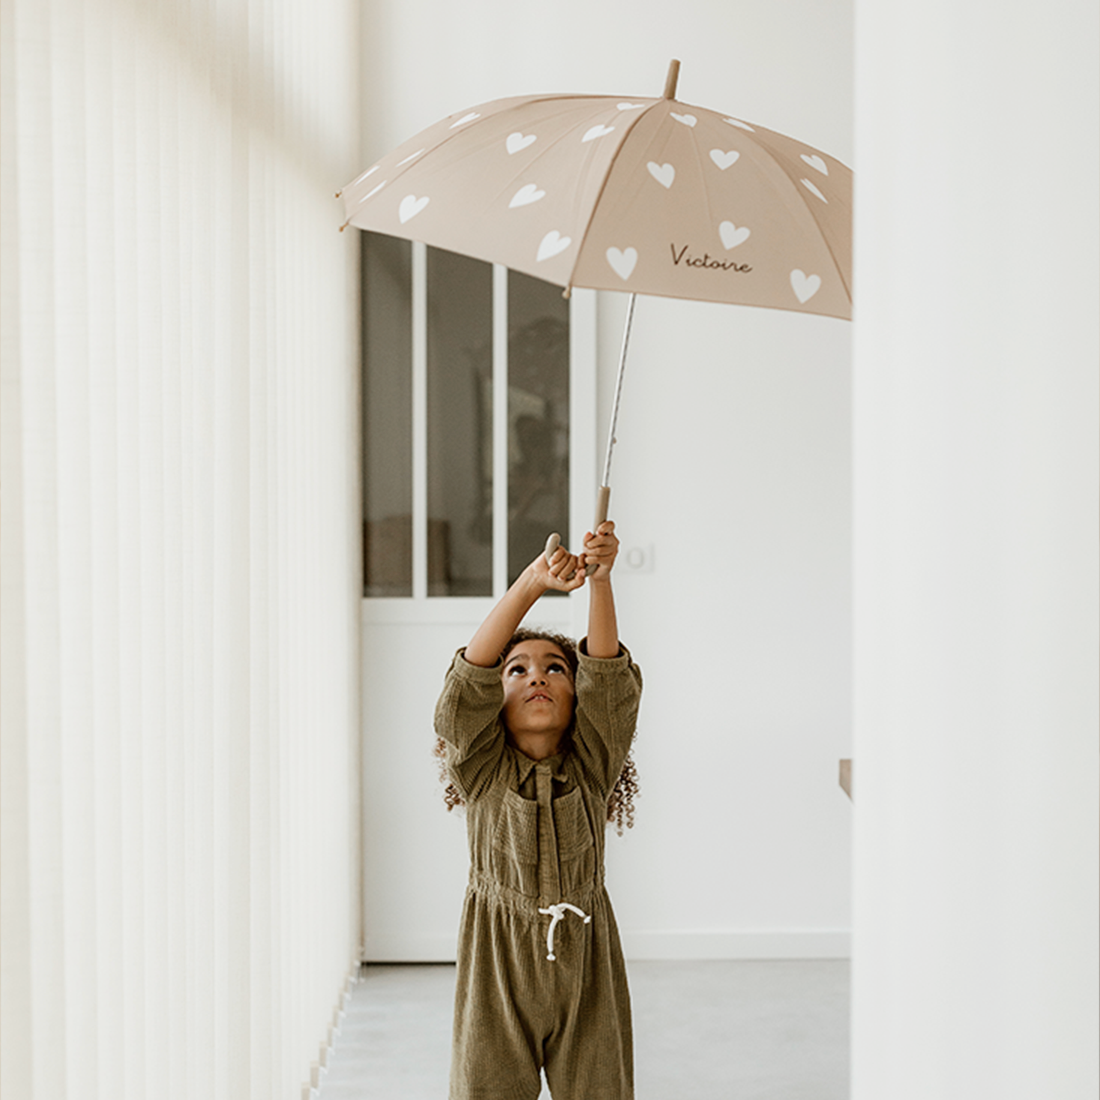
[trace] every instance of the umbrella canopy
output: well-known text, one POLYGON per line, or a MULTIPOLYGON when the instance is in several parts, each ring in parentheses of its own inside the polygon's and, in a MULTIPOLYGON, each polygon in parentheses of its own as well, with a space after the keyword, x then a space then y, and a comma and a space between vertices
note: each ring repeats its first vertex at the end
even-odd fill
POLYGON ((348 225, 414 240, 512 268, 558 285, 630 292, 630 297, 593 532, 607 516, 612 452, 636 293, 784 309, 851 319, 852 172, 821 150, 739 118, 675 100, 680 61, 672 60, 662 98, 550 95, 497 99, 450 115, 402 144, 341 189, 348 225))
POLYGON ((675 62, 663 98, 557 95, 502 98, 459 111, 427 128, 381 159, 341 190, 348 225, 419 241, 509 267, 570 289, 574 286, 785 309, 843 318, 851 317, 851 170, 816 148, 736 117, 675 100, 675 62))

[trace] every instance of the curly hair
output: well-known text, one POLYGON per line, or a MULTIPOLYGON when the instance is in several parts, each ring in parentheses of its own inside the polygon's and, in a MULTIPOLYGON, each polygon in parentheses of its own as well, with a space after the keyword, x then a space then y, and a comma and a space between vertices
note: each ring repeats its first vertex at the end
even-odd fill
MULTIPOLYGON (((640 791, 637 770, 631 750, 627 755, 619 776, 609 796, 607 806, 607 821, 614 826, 618 835, 622 837, 624 828, 633 828, 635 815, 634 800, 640 791)), ((566 636, 551 631, 521 628, 509 640, 501 654, 502 660, 517 645, 523 641, 540 640, 548 641, 560 647, 575 679, 579 664, 576 642, 566 636)), ((445 784, 444 799, 448 812, 464 805, 464 800, 449 774, 446 758, 447 746, 442 738, 437 737, 434 752, 439 764, 440 781, 445 784)), ((562 752, 568 752, 572 746, 572 724, 563 738, 562 752)))

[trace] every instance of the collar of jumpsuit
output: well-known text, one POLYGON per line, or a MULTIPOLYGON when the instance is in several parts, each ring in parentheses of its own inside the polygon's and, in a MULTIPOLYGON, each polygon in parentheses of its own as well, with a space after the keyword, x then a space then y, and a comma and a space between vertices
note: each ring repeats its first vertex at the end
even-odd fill
MULTIPOLYGON (((567 777, 564 771, 562 754, 536 761, 515 750, 517 769, 517 786, 523 785, 533 771, 539 812, 539 826, 538 831, 540 894, 545 898, 561 898, 561 885, 557 838, 552 805, 554 780, 566 783, 567 777)), ((551 918, 547 933, 547 961, 556 961, 554 950, 554 933, 558 925, 570 911, 589 925, 592 917, 575 905, 562 899, 538 910, 551 918)))

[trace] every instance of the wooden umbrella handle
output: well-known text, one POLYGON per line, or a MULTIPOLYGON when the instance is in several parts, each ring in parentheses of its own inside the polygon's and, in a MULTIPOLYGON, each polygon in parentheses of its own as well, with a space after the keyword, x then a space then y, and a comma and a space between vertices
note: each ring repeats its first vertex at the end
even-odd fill
POLYGON ((611 490, 609 485, 601 485, 598 491, 595 522, 592 530, 595 535, 600 525, 607 520, 608 516, 610 495, 611 490))

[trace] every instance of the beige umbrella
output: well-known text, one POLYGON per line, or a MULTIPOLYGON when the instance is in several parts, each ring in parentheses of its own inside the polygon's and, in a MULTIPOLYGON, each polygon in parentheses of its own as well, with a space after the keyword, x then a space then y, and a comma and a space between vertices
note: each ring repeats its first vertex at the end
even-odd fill
POLYGON ((822 151, 739 118, 675 100, 679 61, 672 61, 662 98, 550 95, 498 99, 448 116, 396 148, 341 190, 348 225, 410 239, 507 266, 570 289, 574 286, 631 292, 597 518, 606 518, 612 448, 635 293, 785 309, 851 319, 851 169, 822 151))

